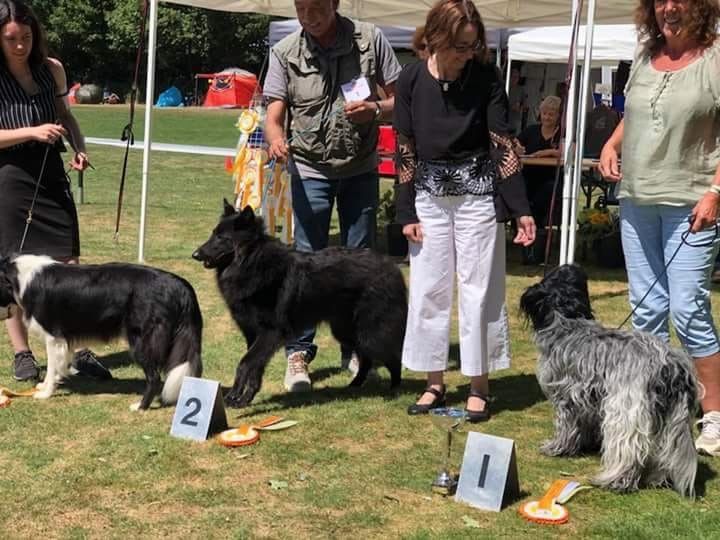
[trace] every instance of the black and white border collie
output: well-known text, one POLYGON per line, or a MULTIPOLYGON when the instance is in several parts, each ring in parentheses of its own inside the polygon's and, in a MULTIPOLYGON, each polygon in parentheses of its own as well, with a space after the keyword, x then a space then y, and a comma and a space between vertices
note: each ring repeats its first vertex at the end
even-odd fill
POLYGON ((75 265, 58 263, 49 257, 29 255, 0 259, 0 319, 10 317, 14 305, 22 307, 24 320, 30 332, 45 340, 47 352, 47 374, 33 397, 44 400, 52 395, 58 382, 68 375, 73 349, 87 342, 106 342, 118 338, 126 338, 131 355, 143 368, 147 383, 141 401, 133 405, 131 409, 147 409, 159 393, 164 404, 176 403, 184 376, 200 376, 202 372, 201 351, 202 317, 194 290, 187 281, 171 273, 145 266, 117 263, 94 265, 75 265), (161 389, 161 372, 166 374, 165 382, 161 389))

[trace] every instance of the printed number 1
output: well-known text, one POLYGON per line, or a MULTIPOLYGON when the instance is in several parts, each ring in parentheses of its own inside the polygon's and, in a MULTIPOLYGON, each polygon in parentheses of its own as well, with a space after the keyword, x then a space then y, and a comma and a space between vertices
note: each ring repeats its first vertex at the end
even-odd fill
POLYGON ((195 406, 195 408, 193 409, 181 419, 180 423, 186 425, 192 426, 194 427, 198 425, 197 421, 191 419, 196 416, 200 412, 201 408, 201 401, 197 398, 190 398, 185 402, 185 407, 195 406))
POLYGON ((480 488, 484 488, 485 484, 489 465, 490 457, 487 453, 483 457, 482 464, 477 487, 480 488))

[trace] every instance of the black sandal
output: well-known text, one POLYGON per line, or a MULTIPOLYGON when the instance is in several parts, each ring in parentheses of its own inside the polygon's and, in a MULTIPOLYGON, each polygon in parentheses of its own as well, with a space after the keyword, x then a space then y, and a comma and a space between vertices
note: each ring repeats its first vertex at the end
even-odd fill
POLYGON ((425 392, 434 394, 435 398, 430 404, 421 404, 415 403, 409 406, 407 410, 408 415, 416 415, 427 414, 431 409, 445 406, 445 389, 444 385, 442 391, 436 389, 430 386, 429 386, 419 395, 418 400, 425 392))
POLYGON ((469 397, 476 397, 482 399, 485 403, 485 408, 481 411, 465 409, 466 415, 466 421, 470 423, 477 423, 486 421, 490 419, 491 415, 489 401, 489 396, 488 396, 477 391, 471 390, 469 393, 469 397))

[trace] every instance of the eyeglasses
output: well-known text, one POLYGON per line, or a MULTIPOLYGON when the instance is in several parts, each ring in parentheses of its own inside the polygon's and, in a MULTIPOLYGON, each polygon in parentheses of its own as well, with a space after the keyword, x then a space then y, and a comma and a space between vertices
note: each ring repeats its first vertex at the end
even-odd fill
POLYGON ((483 46, 482 41, 478 40, 472 44, 468 45, 452 45, 451 47, 456 53, 461 54, 466 53, 471 51, 476 52, 480 50, 483 46))

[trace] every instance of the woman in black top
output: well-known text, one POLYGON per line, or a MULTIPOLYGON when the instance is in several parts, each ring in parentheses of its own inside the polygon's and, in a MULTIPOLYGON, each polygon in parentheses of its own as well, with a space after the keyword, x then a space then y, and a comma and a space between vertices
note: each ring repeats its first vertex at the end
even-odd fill
POLYGON ((410 242, 410 298, 407 330, 403 350, 403 364, 411 370, 428 372, 428 386, 415 404, 409 407, 408 414, 420 414, 445 403, 444 372, 447 366, 451 312, 455 274, 458 278, 461 372, 471 378, 471 388, 466 407, 469 421, 488 420, 488 372, 510 366, 504 297, 505 283, 504 223, 510 217, 517 218, 517 243, 527 245, 534 240, 535 227, 529 211, 521 175, 509 175, 518 164, 516 156, 508 149, 507 98, 495 67, 486 62, 485 28, 474 4, 467 0, 441 0, 429 11, 424 33, 430 57, 425 61, 411 64, 402 72, 396 86, 394 126, 397 131, 399 182, 396 186, 398 217, 410 242), (499 155, 501 174, 490 154, 497 141, 507 150, 499 155))
MULTIPOLYGON (((19 0, 0 0, 0 39, 2 50, 0 58, 0 253, 44 254, 65 262, 76 262, 79 255, 79 239, 77 215, 60 152, 65 150, 61 137, 66 137, 75 151, 69 166, 76 170, 84 170, 88 165, 84 141, 77 123, 66 105, 67 85, 64 68, 59 61, 48 57, 44 33, 31 9, 19 0), (35 202, 26 238, 21 246, 26 220, 34 198, 35 202)), ((28 345, 27 333, 19 313, 6 323, 15 354, 15 378, 19 380, 38 378, 37 366, 28 345)))
MULTIPOLYGON (((538 229, 538 238, 535 244, 524 250, 524 262, 529 263, 535 262, 537 249, 544 249, 544 240, 546 236, 546 228, 557 222, 560 210, 560 195, 562 191, 562 182, 559 183, 555 196, 554 215, 550 217, 550 208, 553 198, 554 184, 556 173, 556 166, 524 165, 523 174, 526 184, 526 189, 532 213, 538 229)), ((533 157, 560 158, 560 117, 562 101, 558 96, 547 96, 540 105, 540 123, 529 126, 517 137, 520 145, 517 152, 533 157)), ((559 172, 559 179, 563 178, 562 168, 559 172)))

